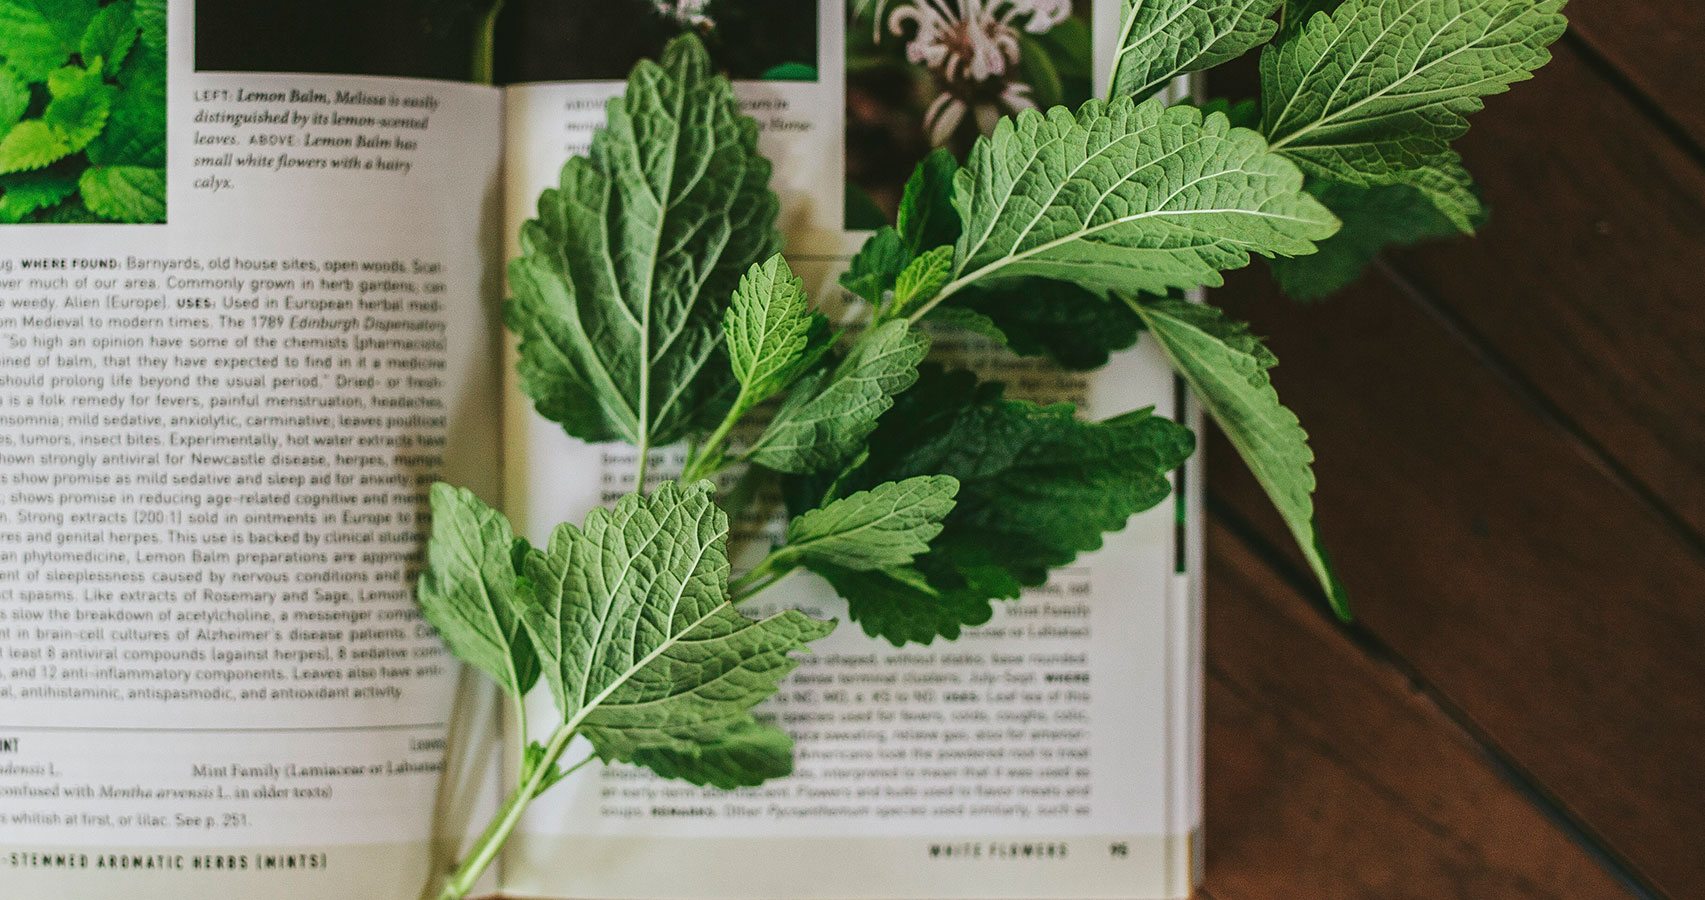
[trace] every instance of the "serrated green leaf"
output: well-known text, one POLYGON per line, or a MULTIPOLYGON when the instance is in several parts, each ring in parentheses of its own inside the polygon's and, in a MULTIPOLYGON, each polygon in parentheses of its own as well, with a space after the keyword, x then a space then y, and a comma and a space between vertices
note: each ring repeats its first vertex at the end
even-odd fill
POLYGON ((1211 416, 1216 421, 1277 508, 1337 613, 1347 619, 1350 614, 1346 594, 1329 567, 1315 521, 1312 496, 1316 484, 1312 468, 1314 456, 1297 416, 1281 403, 1267 373, 1278 361, 1244 325, 1227 319, 1215 308, 1183 301, 1166 300, 1133 304, 1152 335, 1211 416))
POLYGON ((1284 0, 1280 16, 1281 24, 1278 36, 1282 40, 1286 39, 1306 25, 1318 12, 1332 13, 1344 0, 1284 0))
POLYGON ((119 74, 119 89, 112 102, 105 129, 85 149, 93 165, 123 165, 163 168, 165 164, 165 88, 166 70, 164 60, 142 47, 130 54, 119 74))
POLYGON ((740 281, 724 323, 731 366, 740 387, 735 414, 751 409, 781 392, 814 362, 818 354, 810 352, 814 345, 826 348, 827 319, 811 311, 802 280, 795 275, 779 253, 762 264, 755 264, 740 281))
POLYGON ((131 3, 122 1, 100 8, 79 39, 79 54, 86 65, 97 59, 103 60, 103 70, 117 73, 136 41, 139 30, 134 18, 131 3))
POLYGON ((872 234, 850 262, 848 269, 839 279, 841 286, 875 306, 882 306, 900 274, 912 260, 913 255, 898 232, 894 228, 885 226, 872 234))
POLYGON ((919 163, 905 185, 897 218, 897 231, 904 245, 914 253, 920 253, 929 248, 952 245, 958 240, 961 230, 958 214, 953 205, 954 178, 960 166, 952 153, 943 148, 937 148, 919 163))
POLYGON ((418 600, 422 613, 457 657, 488 675, 513 696, 522 697, 539 678, 539 660, 520 620, 527 602, 515 565, 517 542, 508 520, 468 491, 439 482, 431 488, 432 531, 427 550, 427 562, 418 585, 418 600))
POLYGON ((1297 300, 1316 300, 1331 295, 1355 282, 1383 248, 1450 236, 1458 232, 1456 225, 1439 211, 1424 193, 1402 184, 1367 188, 1329 182, 1313 182, 1309 189, 1345 223, 1340 232, 1321 244, 1319 253, 1307 257, 1272 260, 1273 273, 1284 293, 1297 300))
POLYGON ((107 123, 115 88, 103 81, 99 63, 89 68, 74 66, 63 67, 50 73, 47 81, 50 100, 43 113, 43 121, 60 135, 69 152, 81 151, 100 133, 107 123))
POLYGON ((38 170, 66 156, 72 152, 64 137, 40 119, 30 119, 17 124, 0 139, 0 174, 38 170))
POLYGON ((77 180, 69 175, 51 171, 0 176, 0 224, 14 224, 28 221, 36 212, 56 206, 77 190, 77 180))
POLYGON ((98 9, 98 0, 0 0, 0 58, 28 82, 42 82, 52 70, 66 63, 79 48, 80 39, 98 9))
POLYGON ((29 87, 14 71, 4 65, 0 65, 0 136, 20 121, 28 109, 31 99, 29 87))
POLYGON ((167 30, 167 0, 135 0, 133 15, 139 27, 141 43, 156 53, 163 55, 165 50, 167 30))
POLYGON ((1179 76, 1207 69, 1238 57, 1271 39, 1278 26, 1270 17, 1283 0, 1124 0, 1124 11, 1114 67, 1113 94, 1144 99, 1179 76))
POLYGON ((988 621, 991 599, 1016 598, 1023 586, 1043 584, 1049 571, 1101 546, 1104 533, 1122 529, 1133 515, 1163 501, 1170 493, 1168 474, 1188 457, 1195 444, 1189 431, 1144 409, 1096 423, 1078 420, 1069 404, 1046 406, 1003 398, 1001 386, 927 365, 916 387, 902 395, 871 437, 869 459, 844 482, 849 489, 925 475, 950 475, 960 484, 956 505, 928 550, 909 566, 892 566, 864 574, 839 566, 811 564, 847 599, 851 616, 869 633, 899 643, 957 636, 960 627, 988 621))
POLYGON ((729 790, 760 785, 768 780, 793 774, 793 739, 776 726, 761 724, 748 717, 716 737, 699 744, 691 751, 668 747, 643 748, 634 752, 631 762, 650 769, 661 777, 682 780, 697 785, 729 790))
POLYGON ((955 318, 961 310, 980 317, 996 329, 999 339, 1014 352, 1026 356, 1047 356, 1069 370, 1086 371, 1106 364, 1112 352, 1135 346, 1141 329, 1141 320, 1126 306, 1066 282, 1032 279, 1003 286, 962 290, 930 313, 929 321, 950 320, 962 326, 966 323, 955 318))
POLYGON ((1195 108, 1121 98, 1107 104, 1092 100, 1074 113, 1057 108, 1045 116, 1030 110, 1000 124, 991 137, 979 139, 957 179, 954 200, 966 228, 957 246, 956 283, 1000 283, 1033 276, 1073 282, 1088 290, 1154 293, 1222 283, 1221 271, 1246 265, 1251 255, 1303 255, 1337 229, 1336 219, 1302 190, 1302 177, 1293 164, 1270 152, 1256 132, 1231 128, 1224 115, 1204 116, 1195 108))
MULTIPOLYGON (((1482 97, 1503 92, 1551 59, 1547 48, 1564 31, 1563 0, 1346 0, 1328 14, 1316 14, 1262 56, 1263 130, 1273 146, 1313 176, 1363 186, 1406 183, 1446 197, 1440 208, 1451 215, 1450 203, 1463 201, 1459 182, 1450 177, 1449 143, 1467 131, 1469 115, 1483 108, 1482 97)), ((1460 225, 1471 216, 1453 215, 1460 225)))
POLYGON ((510 265, 514 297, 507 307, 508 326, 520 337, 520 383, 542 414, 561 424, 569 434, 587 440, 620 439, 643 447, 667 444, 720 420, 734 381, 723 357, 721 323, 732 292, 750 265, 772 255, 780 244, 775 222, 779 202, 768 186, 771 165, 757 152, 757 124, 741 113, 728 80, 713 73, 703 45, 691 34, 670 43, 660 65, 647 61, 634 68, 625 95, 609 104, 607 124, 593 138, 589 156, 569 159, 558 187, 543 193, 536 217, 521 228, 522 256, 510 265))
POLYGON ((946 475, 927 475, 886 483, 837 499, 825 506, 805 512, 791 521, 786 533, 785 558, 807 564, 827 564, 858 571, 910 565, 916 557, 928 551, 930 541, 940 533, 942 520, 952 511, 958 489, 958 480, 946 475))
POLYGON ((133 166, 96 166, 83 171, 79 181, 82 198, 90 209, 105 218, 122 223, 143 224, 164 222, 165 213, 166 174, 164 169, 133 166))
POLYGON ((951 279, 954 250, 953 246, 941 246, 917 256, 899 275, 895 281, 893 302, 882 310, 885 318, 908 316, 914 309, 933 298, 946 286, 951 279))
POLYGON ((780 680, 797 664, 791 655, 834 628, 792 610, 761 620, 750 619, 735 610, 728 593, 727 517, 712 501, 709 481, 687 486, 665 481, 651 496, 628 494, 611 509, 594 509, 582 527, 559 525, 546 549, 529 553, 523 570, 535 598, 526 610, 525 624, 542 656, 544 675, 568 729, 579 729, 603 759, 642 762, 646 751, 670 750, 691 755, 750 720, 750 708, 773 693, 780 680))
POLYGON ((847 463, 857 452, 880 418, 892 405, 894 396, 910 387, 917 377, 917 367, 927 353, 928 341, 901 319, 876 326, 859 340, 835 368, 808 378, 797 385, 743 458, 776 471, 799 474, 831 470, 847 463))

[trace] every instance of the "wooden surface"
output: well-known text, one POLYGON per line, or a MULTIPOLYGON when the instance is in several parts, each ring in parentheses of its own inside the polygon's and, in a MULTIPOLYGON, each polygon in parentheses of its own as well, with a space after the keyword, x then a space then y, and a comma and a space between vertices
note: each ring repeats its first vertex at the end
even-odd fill
MULTIPOLYGON (((1281 359, 1276 385, 1314 437, 1322 524, 1359 616, 1349 628, 1333 622, 1265 501, 1224 440, 1209 440, 1208 895, 1216 899, 1368 897, 1705 897, 1705 289, 1705 4, 1697 0, 1575 0, 1568 9, 1575 26, 1540 77, 1490 101, 1462 146, 1494 210, 1480 237, 1394 252, 1360 285, 1328 303, 1305 308, 1279 298, 1258 266, 1238 275, 1216 300, 1254 323, 1281 359)), ((1236 72, 1218 85, 1227 92, 1249 87, 1236 72)))

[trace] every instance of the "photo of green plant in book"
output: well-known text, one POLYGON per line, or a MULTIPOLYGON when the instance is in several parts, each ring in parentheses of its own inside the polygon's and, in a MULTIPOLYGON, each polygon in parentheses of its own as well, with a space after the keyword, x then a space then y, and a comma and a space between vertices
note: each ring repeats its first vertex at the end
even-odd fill
POLYGON ((587 155, 570 159, 522 230, 506 316, 519 342, 519 382, 539 413, 580 440, 637 447, 633 492, 534 546, 473 494, 443 484, 432 490, 433 529, 419 603, 454 653, 503 687, 525 736, 518 785, 441 892, 459 898, 492 860, 531 800, 582 764, 629 764, 704 786, 747 787, 791 772, 791 737, 754 715, 812 643, 836 626, 793 611, 751 618, 742 605, 790 577, 820 577, 839 594, 855 627, 895 645, 955 640, 1170 494, 1172 472, 1196 450, 1196 436, 1146 407, 1091 420, 1068 404, 1038 405, 930 359, 934 328, 967 328, 1068 369, 1093 370, 1138 341, 1153 341, 1254 474, 1295 538, 1327 605, 1350 616, 1313 517, 1313 451, 1268 377, 1277 360, 1246 325, 1183 296, 1261 258, 1300 293, 1324 292, 1371 247, 1408 235, 1387 225, 1393 193, 1467 232, 1483 213, 1452 142, 1488 96, 1532 75, 1565 27, 1559 0, 1126 0, 1107 97, 1002 116, 959 162, 946 148, 930 153, 905 182, 895 220, 873 234, 839 281, 866 315, 833 325, 783 258, 769 163, 757 153, 757 130, 692 34, 635 68, 587 155), (1151 96, 1162 84, 1261 48, 1261 96, 1253 102, 1167 105, 1151 96), (759 563, 737 575, 730 566, 729 517, 772 488, 785 500, 787 525, 759 563), (530 721, 521 698, 542 681, 556 704, 549 722, 530 721), (652 471, 654 450, 686 447, 681 475, 652 471), (565 770, 558 761, 573 746, 586 756, 565 770))
POLYGON ((161 223, 166 217, 165 130, 166 28, 164 0, 0 0, 0 224, 37 223, 161 223))
POLYGON ((932 148, 946 148, 961 160, 976 138, 991 131, 1000 118, 1028 109, 1076 106, 1091 97, 1093 77, 1090 2, 1081 0, 856 0, 848 5, 847 27, 846 228, 857 230, 877 228, 893 219, 907 175, 932 148))

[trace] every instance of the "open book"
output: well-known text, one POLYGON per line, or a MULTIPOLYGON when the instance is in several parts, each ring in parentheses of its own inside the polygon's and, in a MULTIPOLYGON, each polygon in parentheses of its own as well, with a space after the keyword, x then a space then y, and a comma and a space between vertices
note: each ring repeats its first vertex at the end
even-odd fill
MULTIPOLYGON (((494 46, 499 89, 459 80, 478 61, 475 5, 441 0, 275 4, 233 0, 94 0, 0 3, 0 365, 0 897, 410 899, 462 848, 515 773, 517 743, 484 686, 458 669, 412 604, 430 483, 448 479, 500 504, 532 539, 631 488, 632 448, 580 444, 534 414, 507 381, 512 349, 499 324, 503 267, 519 225, 569 155, 583 150, 631 64, 683 29, 700 30, 758 125, 782 201, 789 257, 814 293, 858 309, 833 281, 871 226, 891 216, 907 172, 932 144, 954 146, 995 114, 1086 99, 1115 36, 1120 0, 949 4, 931 0, 512 0, 494 46), (1011 40, 990 46, 1012 68, 1002 88, 965 98, 930 88, 931 40, 985 24, 1011 40), (1049 7, 1048 26, 1023 27, 1028 7, 1049 7)), ((846 625, 817 646, 762 713, 797 739, 796 774, 757 788, 718 793, 621 767, 582 770, 533 806, 487 881, 491 894, 557 898, 1168 898, 1188 895, 1200 863, 1200 477, 1193 459, 1172 502, 1139 516, 1096 551, 956 642, 897 648, 846 625)), ((1076 400, 1097 417, 1146 406, 1187 424, 1196 419, 1163 359, 1144 344, 1086 380, 975 338, 941 334, 944 359, 1006 381, 1015 396, 1076 400)), ((830 590, 799 577, 768 597, 843 620, 830 590)), ((769 526, 761 516, 741 525, 755 548, 769 526)))

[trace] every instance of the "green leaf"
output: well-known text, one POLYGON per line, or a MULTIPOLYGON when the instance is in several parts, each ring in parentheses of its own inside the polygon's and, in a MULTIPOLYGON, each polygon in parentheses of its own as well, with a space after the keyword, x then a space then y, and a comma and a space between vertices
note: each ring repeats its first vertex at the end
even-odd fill
POLYGON ((1238 57, 1271 39, 1278 26, 1270 17, 1282 0, 1124 0, 1124 12, 1114 68, 1113 94, 1144 99, 1179 76, 1210 68, 1238 57))
POLYGON ((115 90, 103 80, 99 63, 91 67, 67 66, 50 73, 47 83, 51 99, 43 113, 43 121, 59 134, 71 153, 82 150, 100 133, 107 123, 115 90))
POLYGON ((117 2, 101 8, 91 21, 79 40, 79 54, 86 65, 97 59, 103 60, 103 70, 110 72, 118 71, 138 37, 138 28, 129 2, 117 2))
POLYGON ((848 270, 840 277, 840 285, 875 306, 881 306, 885 301, 887 292, 892 290, 899 275, 911 262, 913 255, 898 232, 894 228, 885 226, 872 234, 850 262, 848 270))
POLYGON ((904 245, 915 254, 930 248, 954 244, 962 231, 958 215, 953 205, 954 178, 960 166, 952 153, 943 148, 937 148, 920 162, 906 183, 897 217, 897 229, 904 245))
POLYGON ((167 19, 166 0, 134 0, 134 17, 140 29, 140 39, 142 44, 154 52, 163 56, 165 49, 167 29, 167 19))
POLYGON ((1170 493, 1169 473, 1189 457, 1195 442, 1188 429, 1141 409, 1097 423, 1079 420, 1070 404, 1043 405, 1003 398, 1003 386, 928 365, 916 386, 901 396, 870 439, 869 459, 844 482, 850 488, 929 475, 946 475, 959 481, 958 501, 926 553, 909 567, 894 565, 869 574, 808 562, 848 600, 850 614, 869 633, 899 643, 957 636, 960 627, 988 621, 991 599, 1018 597, 1021 587, 1044 584, 1049 571, 1101 546, 1104 533, 1122 529, 1133 515, 1163 501, 1170 493))
POLYGON ((1288 296, 1301 300, 1319 300, 1354 283, 1384 247, 1408 245, 1457 233, 1457 226, 1441 213, 1424 193, 1407 186, 1397 185, 1366 188, 1329 182, 1312 182, 1309 189, 1345 223, 1339 233, 1321 244, 1319 253, 1302 258, 1272 260, 1272 268, 1279 285, 1288 296))
POLYGON ((163 222, 165 217, 165 169, 134 166, 97 166, 85 170, 78 181, 83 199, 90 209, 105 218, 118 222, 140 224, 163 222))
POLYGON ((844 359, 831 371, 817 373, 798 384, 743 458, 776 471, 799 474, 837 469, 856 454, 881 417, 892 405, 894 396, 910 387, 917 377, 917 367, 927 353, 928 341, 901 319, 876 326, 856 341, 844 359))
POLYGON ((750 721, 750 708, 773 693, 780 680, 797 665, 791 654, 832 631, 833 625, 790 610, 762 620, 749 619, 735 609, 728 595, 727 517, 712 501, 709 481, 687 486, 665 481, 651 496, 630 493, 610 509, 594 509, 582 527, 558 525, 546 549, 529 553, 523 571, 535 594, 524 619, 544 661, 544 675, 568 728, 578 728, 603 759, 679 765, 679 758, 644 755, 644 751, 669 750, 692 755, 750 721))
POLYGON ((950 280, 954 251, 952 246, 941 246, 917 256, 899 275, 895 281, 893 303, 883 309, 883 317, 890 318, 907 316, 915 309, 935 297, 950 280))
POLYGON ((1441 208, 1461 225, 1473 217, 1451 209, 1465 201, 1465 183, 1453 175, 1449 143, 1467 131, 1469 115, 1483 108, 1482 97, 1503 92, 1551 59, 1547 47, 1564 31, 1563 0, 1345 0, 1329 14, 1316 14, 1284 41, 1267 49, 1262 56, 1263 128, 1272 146, 1316 177, 1363 186, 1408 183, 1440 198, 1441 208))
POLYGON ((810 351, 814 345, 826 348, 827 319, 811 311, 802 280, 795 275, 779 253, 762 264, 754 264, 738 285, 724 324, 730 363, 741 390, 736 405, 736 413, 755 407, 784 390, 817 359, 810 351))
POLYGON ((866 570, 908 565, 929 548, 929 542, 941 532, 941 522, 953 508, 959 482, 950 476, 930 475, 885 483, 834 501, 821 508, 808 511, 790 522, 786 535, 785 556, 809 564, 824 563, 852 570, 866 570))
MULTIPOLYGON (((1137 342, 1142 322, 1128 307, 1066 282, 1030 279, 1003 286, 962 290, 932 312, 928 321, 947 320, 961 310, 980 317, 995 328, 999 339, 1014 352, 1026 356, 1047 356, 1068 370, 1087 371, 1105 365, 1114 351, 1130 348, 1137 342)), ((963 319, 953 322, 964 326, 963 319)))
POLYGON ((456 657, 489 675, 512 696, 521 697, 535 684, 540 673, 537 655, 521 624, 521 610, 527 605, 516 569, 517 540, 506 518, 479 500, 472 492, 439 482, 431 488, 432 532, 427 549, 427 563, 418 585, 418 601, 425 618, 434 626, 456 657))
POLYGON ((20 121, 28 109, 31 99, 29 87, 13 70, 0 64, 0 136, 20 121))
POLYGON ((704 742, 689 751, 672 747, 651 747, 634 751, 631 762, 650 769, 661 777, 682 780, 697 785, 729 790, 760 785, 768 780, 788 776, 793 772, 793 740, 787 733, 772 725, 763 725, 749 718, 736 724, 720 735, 704 742))
POLYGON ((1200 105, 1205 116, 1214 113, 1224 114, 1235 128, 1260 128, 1260 109, 1259 102, 1252 98, 1237 100, 1222 97, 1210 99, 1200 105))
POLYGON ((1313 453, 1296 415, 1280 403, 1267 371, 1278 361, 1243 324, 1228 320, 1215 308, 1183 301, 1167 300, 1133 304, 1150 332, 1238 452, 1279 511, 1339 616, 1349 618, 1348 599, 1327 562, 1314 518, 1312 495, 1314 490, 1313 453))
POLYGON ((1302 178, 1296 167, 1270 151, 1256 132, 1231 128, 1224 115, 1204 116, 1195 108, 1121 98, 1110 103, 1088 102, 1075 114, 1057 107, 1045 117, 1030 110, 1000 124, 991 137, 978 140, 964 169, 958 173, 954 201, 966 226, 957 247, 956 274, 958 282, 989 283, 1037 276, 1075 282, 1087 290, 1155 293, 1223 283, 1220 271, 1246 265, 1252 252, 1267 255, 1304 255, 1337 229, 1336 219, 1302 190, 1302 178))
POLYGON ((0 0, 0 55, 8 66, 18 72, 29 82, 43 81, 52 70, 66 63, 79 48, 80 39, 97 11, 99 0, 0 0))
POLYGON ((68 175, 52 172, 0 176, 0 224, 14 224, 26 221, 38 211, 54 207, 77 190, 77 181, 68 175))
POLYGON ((777 198, 769 189, 770 165, 757 151, 757 124, 741 114, 728 80, 714 74, 701 42, 689 34, 670 43, 660 65, 646 61, 635 67, 624 96, 609 104, 607 125, 593 139, 589 156, 569 159, 557 188, 543 192, 536 217, 521 228, 522 256, 510 265, 514 296, 507 309, 509 326, 520 336, 520 384, 542 413, 578 438, 655 446, 675 442, 694 429, 714 426, 723 414, 734 377, 723 359, 721 322, 740 275, 778 249, 777 198))
POLYGON ((113 100, 105 129, 85 149, 93 165, 124 165, 163 168, 165 164, 165 82, 166 72, 164 60, 145 48, 131 53, 119 75, 119 90, 113 100))
POLYGON ((71 149, 61 134, 40 119, 30 119, 17 124, 0 139, 0 174, 37 170, 53 163, 71 153, 71 149))

